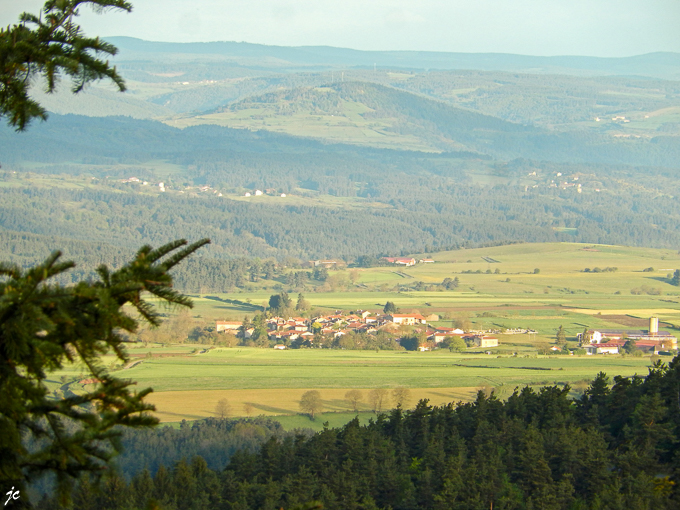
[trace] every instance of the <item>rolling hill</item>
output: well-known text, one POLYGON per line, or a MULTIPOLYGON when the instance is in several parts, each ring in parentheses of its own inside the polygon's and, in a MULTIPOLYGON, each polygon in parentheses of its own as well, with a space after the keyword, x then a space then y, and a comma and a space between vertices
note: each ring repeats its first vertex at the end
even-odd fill
POLYGON ((360 82, 345 82, 316 87, 302 87, 279 90, 226 105, 211 113, 181 116, 166 120, 169 125, 180 127, 210 124, 242 129, 275 131, 295 136, 310 137, 330 142, 398 149, 441 152, 456 151, 470 152, 502 159, 528 158, 564 162, 579 162, 674 166, 680 154, 680 138, 671 133, 659 132, 644 135, 623 133, 619 131, 574 129, 560 130, 509 122, 498 118, 464 109, 421 95, 374 83, 360 82))
POLYGON ((445 151, 457 150, 481 152, 489 141, 485 134, 504 133, 525 133, 537 131, 531 128, 451 106, 444 103, 392 88, 366 82, 333 83, 324 87, 303 87, 290 90, 282 90, 251 98, 223 107, 212 113, 191 117, 185 117, 168 123, 172 125, 183 126, 207 123, 239 128, 272 130, 294 135, 311 136, 334 142, 422 150, 445 151))

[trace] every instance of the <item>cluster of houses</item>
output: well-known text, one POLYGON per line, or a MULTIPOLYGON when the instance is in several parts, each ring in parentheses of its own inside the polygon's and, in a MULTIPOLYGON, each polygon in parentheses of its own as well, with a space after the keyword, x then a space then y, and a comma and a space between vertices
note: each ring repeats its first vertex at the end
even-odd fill
MULTIPOLYGON (((125 183, 133 183, 145 186, 157 186, 161 192, 165 192, 166 188, 163 182, 157 183, 151 183, 138 178, 138 177, 133 176, 127 178, 121 179, 120 182, 125 183)), ((263 191, 259 189, 253 190, 252 192, 248 191, 244 193, 243 197, 260 196, 266 195, 273 196, 278 196, 284 198, 288 195, 284 193, 279 193, 276 189, 268 188, 263 191)), ((199 186, 194 188, 190 187, 184 188, 190 191, 194 189, 199 192, 204 193, 210 192, 222 198, 223 194, 210 186, 204 185, 206 186, 199 186)), ((184 191, 180 191, 180 193, 184 193, 184 191)))
MULTIPOLYGON (((433 314, 426 317, 418 313, 404 314, 377 314, 367 311, 360 310, 349 314, 338 311, 332 314, 311 319, 300 317, 271 317, 265 321, 269 338, 275 344, 274 349, 285 349, 296 343, 307 343, 313 345, 317 336, 338 338, 353 332, 358 333, 375 334, 380 331, 397 332, 402 325, 413 326, 421 333, 426 332, 427 341, 417 347, 422 351, 430 350, 443 343, 448 344, 455 338, 461 339, 469 346, 485 349, 499 346, 498 338, 485 332, 472 331, 468 332, 459 329, 432 325, 431 322, 440 320, 438 316, 433 314)), ((655 354, 659 352, 677 350, 677 338, 667 331, 658 331, 658 318, 651 317, 648 330, 619 330, 591 329, 577 335, 579 341, 588 354, 618 354, 630 340, 635 342, 635 348, 645 353, 655 354)), ((254 328, 247 328, 244 332, 242 323, 237 321, 216 321, 216 332, 230 332, 247 339, 253 335, 254 328)), ((534 332, 530 330, 519 330, 510 332, 523 333, 534 332)), ((559 350, 558 346, 552 350, 559 350)))
POLYGON ((166 191, 164 183, 162 182, 156 184, 152 184, 148 181, 144 181, 138 178, 133 176, 125 179, 123 179, 119 182, 126 183, 134 183, 139 184, 143 186, 147 186, 151 185, 154 186, 158 185, 159 191, 164 192, 166 191))
POLYGON ((620 352, 628 341, 635 341, 635 348, 645 353, 655 354, 661 351, 669 351, 677 349, 677 338, 667 331, 658 331, 658 317, 652 317, 649 321, 649 330, 615 330, 601 329, 597 330, 591 329, 577 335, 578 339, 588 354, 616 354, 620 352))
MULTIPOLYGON (((417 260, 413 258, 405 257, 382 257, 381 260, 385 261, 385 262, 399 266, 410 267, 416 265, 416 263, 434 263, 435 261, 431 259, 421 259, 417 260)), ((310 267, 317 267, 321 266, 329 269, 344 266, 345 262, 340 262, 333 260, 314 260, 312 261, 308 261, 310 267)))
POLYGON ((245 192, 243 197, 260 196, 264 195, 275 196, 279 196, 285 199, 286 195, 285 193, 280 193, 275 189, 268 188, 263 191, 258 189, 257 189, 252 192, 245 192))
MULTIPOLYGON (((425 351, 455 337, 464 340, 467 344, 482 348, 498 347, 498 339, 479 332, 466 332, 460 329, 432 326, 427 321, 438 321, 439 317, 435 315, 424 316, 418 313, 406 314, 376 314, 361 310, 347 315, 339 311, 331 315, 317 317, 313 319, 299 317, 291 318, 274 317, 267 319, 267 328, 270 340, 276 342, 275 349, 285 349, 294 342, 307 340, 313 345, 315 335, 331 336, 337 338, 352 332, 359 333, 374 334, 382 330, 394 330, 403 325, 418 327, 427 334, 427 343, 419 345, 419 350, 425 351)), ((247 340, 253 333, 255 328, 249 328, 242 332, 242 323, 235 321, 216 321, 216 331, 239 333, 247 340)))
MULTIPOLYGON (((144 186, 151 186, 155 187, 157 186, 160 192, 166 192, 166 187, 164 182, 155 183, 151 183, 140 179, 137 177, 133 176, 120 180, 120 182, 125 183, 131 183, 138 184, 144 186)), ((185 193, 185 190, 189 192, 194 191, 198 193, 211 193, 221 198, 223 195, 222 193, 208 185, 203 186, 198 186, 194 187, 188 186, 184 188, 184 190, 179 191, 179 193, 185 193)))
POLYGON ((420 259, 417 261, 413 258, 405 257, 383 257, 380 259, 389 263, 397 265, 401 265, 407 267, 414 266, 418 262, 421 263, 434 263, 435 261, 431 259, 420 259))

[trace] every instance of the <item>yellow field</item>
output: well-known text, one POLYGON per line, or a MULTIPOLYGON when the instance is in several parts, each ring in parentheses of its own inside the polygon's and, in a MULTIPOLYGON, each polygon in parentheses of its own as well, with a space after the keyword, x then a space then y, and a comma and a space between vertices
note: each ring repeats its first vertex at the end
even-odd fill
MULTIPOLYGON (((250 403, 253 407, 253 416, 262 415, 270 416, 295 414, 300 412, 299 403, 301 395, 309 389, 252 389, 250 390, 207 390, 173 391, 152 393, 146 400, 156 406, 157 410, 155 414, 162 422, 176 422, 183 419, 194 420, 214 416, 215 406, 220 399, 226 398, 231 406, 231 415, 235 417, 247 416, 243 404, 250 403)), ((455 388, 410 388, 411 396, 406 408, 422 399, 429 399, 432 405, 440 405, 452 402, 473 400, 479 388, 474 387, 459 387, 455 388)), ((343 397, 349 389, 320 389, 319 391, 323 400, 324 412, 346 412, 352 410, 343 397)), ((369 389, 363 389, 364 402, 359 405, 359 410, 364 411, 373 410, 367 401, 369 389)), ((390 399, 382 410, 390 409, 393 405, 390 399)))

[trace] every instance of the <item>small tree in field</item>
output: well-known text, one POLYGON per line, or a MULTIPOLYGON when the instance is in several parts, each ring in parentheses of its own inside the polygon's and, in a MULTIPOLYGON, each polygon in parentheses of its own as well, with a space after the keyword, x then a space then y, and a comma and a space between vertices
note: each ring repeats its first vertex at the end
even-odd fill
POLYGON ((232 409, 231 406, 226 398, 221 398, 217 403, 215 407, 215 414, 218 418, 223 419, 230 417, 232 409))
POLYGON ((673 274, 670 280, 671 285, 678 286, 680 286, 680 270, 676 269, 673 274))
POLYGON ((392 314, 397 312, 397 308, 394 302, 388 301, 387 301, 384 307, 383 312, 386 314, 392 314))
POLYGON ((358 407, 359 403, 363 400, 363 393, 359 390, 355 389, 347 391, 345 395, 345 399, 352 408, 355 413, 358 412, 358 407))
POLYGON ((450 338, 447 343, 448 347, 451 352, 462 352, 467 348, 467 344, 465 342, 462 338, 458 336, 453 336, 455 337, 450 338))
POLYGON ((268 303, 270 312, 282 316, 287 315, 290 311, 292 307, 292 302, 287 292, 283 292, 271 296, 268 303))
POLYGON ((255 409, 252 403, 247 402, 243 405, 243 409, 246 415, 246 416, 251 417, 255 410, 255 409))
POLYGON ((560 325, 558 330, 556 334, 556 340, 558 345, 563 346, 567 343, 566 334, 564 330, 562 325, 560 325))
POLYGON ((395 405, 406 406, 411 397, 411 393, 409 389, 404 387, 397 387, 392 390, 392 397, 395 405))
POLYGON ((316 414, 323 410, 323 405, 320 393, 316 390, 311 390, 304 393, 301 398, 299 405, 301 410, 302 411, 310 415, 311 420, 314 420, 316 414))
POLYGON ((383 406, 387 405, 389 394, 387 389, 382 388, 378 388, 370 391, 368 397, 371 404, 374 412, 377 413, 382 411, 383 406))
POLYGON ((295 309, 297 311, 304 311, 309 310, 310 306, 309 302, 305 299, 303 294, 299 292, 295 309))

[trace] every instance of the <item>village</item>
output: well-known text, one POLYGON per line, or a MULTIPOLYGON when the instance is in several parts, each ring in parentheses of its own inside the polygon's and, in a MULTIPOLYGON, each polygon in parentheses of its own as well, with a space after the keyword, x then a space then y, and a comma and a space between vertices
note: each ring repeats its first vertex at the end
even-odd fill
MULTIPOLYGON (((362 310, 347 313, 337 310, 332 314, 312 318, 298 317, 270 317, 265 320, 267 335, 270 345, 277 350, 305 347, 321 347, 320 339, 339 339, 347 335, 355 334, 376 335, 382 331, 393 337, 395 342, 408 350, 428 351, 440 348, 463 351, 468 348, 487 349, 499 347, 498 330, 464 330, 453 327, 436 326, 431 323, 439 321, 439 316, 435 314, 424 316, 418 313, 378 313, 362 310)), ((602 354, 618 354, 635 350, 643 354, 655 354, 677 350, 677 337, 666 331, 660 331, 658 318, 652 317, 649 321, 649 330, 588 330, 577 335, 579 346, 587 355, 602 354)), ((238 335, 245 340, 252 338, 256 330, 255 326, 245 327, 242 321, 216 321, 216 332, 238 335)), ((518 334, 536 334, 530 329, 503 330, 503 335, 518 334)), ((552 346, 548 349, 553 353, 574 354, 565 346, 552 346)))
MULTIPOLYGON (((347 314, 337 310, 332 314, 313 318, 295 317, 291 318, 273 317, 266 319, 266 326, 269 340, 275 344, 272 348, 281 350, 293 347, 305 346, 314 347, 318 338, 329 338, 337 339, 349 334, 360 334, 375 335, 382 331, 393 335, 399 344, 405 336, 420 338, 416 350, 428 351, 441 346, 449 347, 454 344, 453 340, 463 341, 465 346, 484 348, 498 347, 499 343, 498 338, 482 331, 463 331, 463 329, 434 326, 428 322, 439 321, 439 316, 435 314, 424 316, 418 313, 403 314, 399 313, 376 314, 366 310, 360 310, 347 314)), ((238 321, 216 321, 216 331, 242 335, 244 339, 251 338, 255 331, 255 327, 243 328, 243 323, 238 321)))

